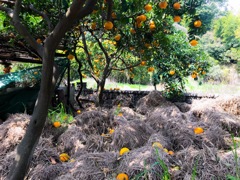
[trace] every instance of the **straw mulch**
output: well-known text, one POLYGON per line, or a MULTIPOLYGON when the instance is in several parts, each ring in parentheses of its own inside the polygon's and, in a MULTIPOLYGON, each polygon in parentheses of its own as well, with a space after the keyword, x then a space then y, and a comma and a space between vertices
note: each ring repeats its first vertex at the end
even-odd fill
MULTIPOLYGON (((235 176, 236 174, 236 164, 233 159, 233 158, 227 160, 222 158, 218 153, 218 149, 214 148, 209 148, 208 146, 204 146, 203 149, 196 149, 193 147, 189 147, 180 151, 175 154, 175 157, 179 160, 180 164, 180 170, 174 171, 173 169, 172 178, 174 180, 183 179, 190 180, 194 174, 196 175, 195 179, 201 179, 205 180, 210 179, 226 179, 227 175, 230 175, 235 176)), ((230 154, 232 153, 228 153, 226 154, 230 154)))
MULTIPOLYGON (((108 152, 104 152, 102 153, 89 153, 81 156, 75 159, 74 160, 73 162, 69 162, 65 164, 65 168, 61 169, 63 170, 60 174, 56 179, 60 180, 64 179, 68 179, 91 180, 104 180, 109 179, 109 180, 114 178, 118 162, 117 158, 118 158, 117 154, 116 153, 108 152)), ((45 171, 50 172, 47 167, 45 171)))
POLYGON ((30 116, 29 116, 25 114, 17 114, 13 115, 10 115, 8 119, 2 124, 0 126, 0 145, 1 143, 0 150, 0 177, 4 178, 9 173, 10 169, 10 167, 15 157, 15 150, 16 146, 20 143, 24 135, 25 135, 26 129, 30 121, 30 116))
POLYGON ((122 148, 122 147, 126 147, 130 149, 132 149, 140 147, 144 145, 148 140, 152 133, 156 132, 155 131, 145 123, 143 121, 139 120, 135 120, 129 121, 123 119, 119 119, 116 121, 117 125, 113 134, 113 139, 111 144, 114 150, 118 150, 122 148))
POLYGON ((111 122, 109 117, 108 112, 102 111, 98 111, 95 110, 91 111, 87 111, 75 117, 75 118, 77 122, 77 126, 81 127, 81 131, 86 134, 99 134, 106 133, 108 132, 108 128, 112 126, 112 122, 111 122))
POLYGON ((125 95, 121 94, 117 96, 116 99, 113 100, 112 105, 116 105, 114 106, 121 105, 123 107, 133 107, 132 99, 132 95, 128 94, 130 95, 125 95))
POLYGON ((136 112, 140 113, 141 114, 149 114, 155 107, 159 106, 163 107, 167 107, 172 105, 172 103, 168 101, 162 96, 161 92, 157 91, 152 91, 146 96, 142 98, 137 102, 136 107, 136 112))
POLYGON ((112 108, 110 112, 110 115, 112 119, 116 118, 115 119, 119 117, 116 117, 120 115, 118 114, 123 114, 121 115, 125 118, 123 119, 132 120, 137 119, 141 120, 145 120, 146 118, 145 116, 136 112, 132 109, 128 107, 116 107, 116 106, 112 108))
POLYGON ((72 155, 79 151, 84 153, 86 143, 87 139, 87 135, 84 133, 82 131, 81 127, 75 126, 77 125, 73 125, 67 129, 58 139, 58 143, 57 141, 58 146, 57 146, 59 151, 62 152, 68 153, 71 155, 72 155))
POLYGON ((175 159, 171 156, 169 155, 160 148, 156 148, 149 146, 144 146, 137 149, 135 149, 123 155, 122 159, 120 160, 120 164, 117 169, 119 173, 123 172, 127 174, 128 174, 129 178, 132 179, 147 179, 156 180, 163 179, 164 171, 164 167, 169 168, 175 163, 175 159))
MULTIPOLYGON (((237 168, 236 159, 240 162, 240 151, 238 146, 236 152, 237 156, 233 154, 230 150, 233 145, 233 141, 230 136, 239 134, 239 114, 238 103, 239 98, 233 97, 227 99, 195 100, 193 104, 173 103, 166 101, 159 92, 154 91, 139 101, 135 111, 128 107, 116 106, 109 110, 97 108, 93 110, 84 111, 82 114, 76 116, 76 121, 68 126, 68 130, 62 129, 52 129, 52 125, 47 124, 36 148, 26 179, 41 180, 50 180, 54 179, 59 180, 65 179, 70 180, 80 179, 89 180, 114 180, 118 173, 127 173, 130 179, 145 179, 158 180, 168 176, 174 180, 184 179, 185 180, 190 180, 195 173, 197 179, 205 180, 212 179, 226 179, 227 175, 236 176, 237 168), (62 153, 68 153, 71 157, 68 162, 61 162, 58 155, 62 153), (130 152, 120 156, 118 151, 124 147, 130 148, 130 152), (194 127, 202 127, 205 131, 201 134, 194 134, 194 127), (159 142, 164 148, 152 147, 153 142, 159 142), (166 149, 174 151, 173 156, 166 153, 166 149)), ((13 161, 16 147, 24 136, 30 117, 26 115, 17 114, 12 116, 0 126, 0 180, 5 179, 9 171, 10 165, 13 161)))

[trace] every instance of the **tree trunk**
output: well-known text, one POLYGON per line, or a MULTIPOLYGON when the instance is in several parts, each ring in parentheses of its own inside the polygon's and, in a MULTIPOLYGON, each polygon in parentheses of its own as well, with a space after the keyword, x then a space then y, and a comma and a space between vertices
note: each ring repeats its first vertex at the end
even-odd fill
POLYGON ((102 79, 104 80, 100 81, 99 85, 98 94, 98 105, 101 106, 102 106, 104 102, 103 99, 103 93, 105 85, 106 79, 102 79))
POLYGON ((9 174, 8 179, 13 180, 20 180, 24 179, 27 170, 35 148, 37 144, 45 124, 46 119, 48 111, 48 107, 52 96, 52 93, 56 83, 56 79, 51 77, 53 77, 54 54, 54 50, 53 52, 48 52, 49 50, 45 48, 43 60, 42 75, 41 87, 38 96, 37 102, 36 102, 34 111, 31 118, 29 126, 24 137, 19 145, 18 144, 15 160, 12 166, 9 174))

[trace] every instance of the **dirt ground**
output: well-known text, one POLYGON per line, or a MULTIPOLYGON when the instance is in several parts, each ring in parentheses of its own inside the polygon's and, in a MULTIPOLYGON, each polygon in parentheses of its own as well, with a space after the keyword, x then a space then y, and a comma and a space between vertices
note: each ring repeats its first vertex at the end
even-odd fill
MULTIPOLYGON (((180 102, 176 103, 168 102, 158 91, 152 91, 150 94, 139 100, 135 108, 130 108, 126 106, 128 102, 122 102, 110 109, 100 108, 89 105, 79 115, 75 116, 73 123, 63 123, 61 127, 55 129, 48 119, 42 135, 36 148, 26 179, 37 180, 114 180, 119 173, 126 173, 129 179, 150 180, 170 179, 175 180, 187 180, 194 179, 204 180, 217 179, 224 180, 228 177, 240 177, 240 96, 219 97, 215 99, 207 99, 195 100, 190 104, 180 102), (58 156, 63 153, 67 153, 70 157, 68 161, 62 162, 58 156), (194 130, 197 127, 203 128, 203 132, 197 135, 194 130), (130 151, 120 155, 120 150, 125 146, 130 151)), ((31 116, 24 114, 16 114, 10 116, 0 127, 0 180, 4 180, 9 172, 11 163, 13 162, 16 148, 24 135, 31 116)))

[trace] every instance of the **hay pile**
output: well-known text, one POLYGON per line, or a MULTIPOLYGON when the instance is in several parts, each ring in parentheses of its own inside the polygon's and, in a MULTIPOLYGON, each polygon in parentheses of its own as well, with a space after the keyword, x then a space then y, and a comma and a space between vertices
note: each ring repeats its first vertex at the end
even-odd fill
POLYGON ((113 134, 113 139, 111 144, 114 150, 118 150, 122 148, 122 147, 126 147, 130 149, 132 149, 140 147, 144 145, 148 140, 152 133, 156 132, 155 131, 145 123, 143 121, 137 120, 128 121, 123 119, 119 119, 116 123, 118 124, 113 134))
POLYGON ((136 107, 136 112, 140 113, 141 114, 145 114, 143 115, 150 113, 155 107, 159 106, 163 107, 167 107, 172 105, 172 103, 168 101, 162 96, 161 92, 157 91, 152 91, 146 96, 142 98, 137 102, 136 107))
MULTIPOLYGON (((96 180, 106 180, 115 179, 118 173, 127 173, 130 179, 146 179, 155 180, 167 178, 175 180, 183 179, 190 180, 195 173, 197 179, 207 180, 210 179, 226 179, 227 175, 236 176, 236 157, 230 150, 233 145, 231 134, 238 135, 240 131, 239 127, 239 98, 235 97, 231 99, 202 100, 194 101, 192 105, 184 103, 174 103, 168 102, 158 91, 154 91, 140 100, 135 110, 128 107, 116 106, 111 109, 106 109, 94 108, 94 110, 89 109, 81 114, 76 116, 73 124, 69 125, 68 129, 64 132, 60 129, 54 129, 51 131, 52 126, 47 124, 34 153, 30 169, 26 179, 35 179, 46 180, 51 179, 60 180, 64 179, 73 180, 77 179, 96 180), (71 157, 68 162, 61 162, 58 155, 62 153, 68 153, 71 157), (130 152, 120 156, 118 151, 124 147, 130 148, 130 152), (194 127, 202 127, 205 131, 201 134, 194 134, 194 127), (163 147, 151 147, 154 142, 160 143, 163 147), (175 154, 169 155, 166 150, 171 150, 175 154)), ((10 164, 13 160, 16 147, 24 135, 29 120, 29 116, 17 114, 5 122, 0 127, 0 142, 2 145, 0 148, 0 176, 4 179, 9 171, 10 164)), ((240 151, 239 146, 236 152, 240 163, 240 151)))
POLYGON ((16 114, 9 116, 9 117, 4 123, 0 125, 0 145, 1 143, 0 150, 0 177, 6 177, 6 176, 10 170, 9 168, 13 161, 15 157, 15 150, 16 146, 20 143, 26 131, 27 126, 30 121, 30 116, 29 116, 25 114, 16 114))
POLYGON ((150 146, 144 146, 137 149, 135 149, 131 151, 122 157, 120 164, 117 169, 120 174, 122 172, 127 173, 130 179, 136 178, 135 179, 147 179, 156 180, 163 179, 164 172, 164 168, 161 164, 161 162, 163 162, 167 169, 171 166, 174 161, 173 158, 161 149, 159 148, 154 148, 150 146))
POLYGON ((236 136, 240 136, 240 118, 239 114, 240 104, 240 97, 236 97, 232 96, 234 97, 226 97, 224 98, 220 97, 215 100, 213 99, 203 99, 199 101, 193 101, 193 102, 189 116, 196 121, 201 121, 205 122, 214 123, 218 125, 222 125, 220 126, 227 131, 228 131, 236 136))

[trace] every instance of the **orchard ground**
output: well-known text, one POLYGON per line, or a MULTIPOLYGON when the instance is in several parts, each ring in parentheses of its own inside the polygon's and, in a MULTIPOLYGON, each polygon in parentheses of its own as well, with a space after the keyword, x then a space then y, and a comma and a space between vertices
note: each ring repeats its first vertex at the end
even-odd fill
MULTIPOLYGON (((239 171, 240 163, 240 96, 222 96, 215 99, 210 99, 194 100, 192 104, 180 103, 173 103, 168 101, 157 91, 152 91, 151 93, 139 100, 135 108, 130 108, 124 105, 128 104, 127 99, 109 109, 97 107, 91 104, 72 119, 70 115, 63 113, 56 113, 56 119, 48 119, 33 156, 32 163, 27 175, 26 179, 47 180, 72 180, 76 179, 85 180, 116 180, 117 175, 124 172, 129 179, 140 180, 144 179, 153 180, 166 179, 164 180, 197 179, 205 180, 214 179, 227 179, 231 177, 237 179, 240 177, 239 171), (53 122, 62 119, 60 127, 54 127, 53 122), (121 148, 129 148, 128 152, 122 154, 121 148), (64 154, 66 158, 61 158, 64 154)), ((16 147, 20 142, 24 135, 31 116, 24 114, 16 114, 9 117, 4 123, 0 125, 0 180, 4 180, 9 172, 11 163, 13 162, 16 147)))

